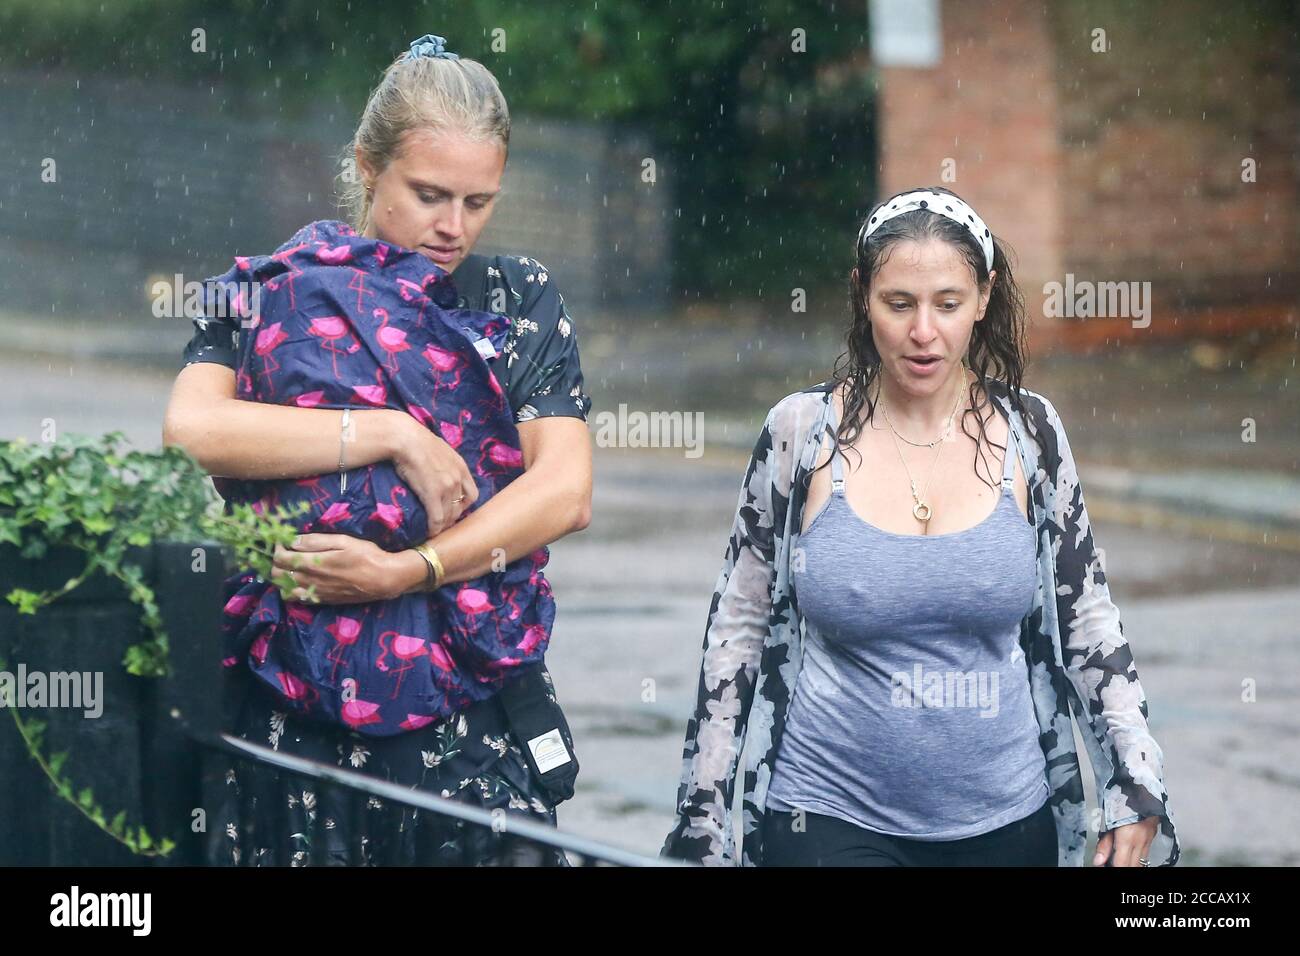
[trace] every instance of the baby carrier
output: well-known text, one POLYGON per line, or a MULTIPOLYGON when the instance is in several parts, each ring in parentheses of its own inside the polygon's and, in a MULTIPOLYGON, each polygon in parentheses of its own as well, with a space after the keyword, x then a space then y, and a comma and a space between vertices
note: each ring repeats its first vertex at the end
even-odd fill
MULTIPOLYGON (((309 223, 270 256, 237 257, 233 268, 208 286, 234 314, 244 314, 238 345, 237 396, 241 399, 303 407, 401 409, 437 433, 463 456, 479 489, 477 508, 524 471, 512 410, 485 359, 501 352, 510 317, 454 307, 457 295, 447 273, 417 252, 358 235, 343 222, 309 223)), ((502 704, 552 725, 553 716, 538 717, 536 697, 545 693, 541 664, 556 613, 549 584, 542 573, 549 552, 543 548, 477 579, 423 592, 352 605, 313 605, 283 600, 277 587, 246 571, 226 580, 223 622, 225 667, 247 666, 299 713, 379 737, 414 730, 506 689, 502 704)), ((428 521, 420 501, 387 461, 348 469, 344 489, 339 473, 284 480, 213 479, 229 508, 247 502, 257 510, 306 502, 309 510, 292 522, 303 532, 335 532, 368 539, 393 552, 428 540, 428 521)))

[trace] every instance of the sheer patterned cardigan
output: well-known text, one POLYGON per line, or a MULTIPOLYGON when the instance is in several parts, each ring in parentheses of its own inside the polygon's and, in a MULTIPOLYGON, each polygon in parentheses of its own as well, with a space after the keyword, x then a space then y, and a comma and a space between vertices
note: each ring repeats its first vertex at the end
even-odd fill
MULTIPOLYGON (((687 724, 675 823, 660 854, 715 865, 761 865, 761 825, 767 792, 801 658, 803 626, 789 570, 798 548, 807 480, 822 447, 833 443, 831 383, 825 382, 786 396, 768 414, 746 470, 728 546, 706 624, 697 704, 687 724), (743 768, 741 853, 737 861, 732 803, 738 761, 743 768)), ((1105 831, 1153 815, 1161 820, 1148 854, 1151 866, 1175 865, 1181 852, 1163 779, 1163 755, 1147 726, 1148 706, 1094 542, 1076 467, 1061 420, 1051 402, 1034 391, 1019 389, 1024 416, 1011 405, 1008 384, 988 378, 986 391, 1008 420, 1029 489, 1037 534, 1038 584, 1031 611, 1021 623, 1021 638, 1046 765, 1061 866, 1083 866, 1088 826, 1082 774, 1069 713, 1074 710, 1095 776, 1098 808, 1092 822, 1105 831), (1030 435, 1043 437, 1043 453, 1030 435)))

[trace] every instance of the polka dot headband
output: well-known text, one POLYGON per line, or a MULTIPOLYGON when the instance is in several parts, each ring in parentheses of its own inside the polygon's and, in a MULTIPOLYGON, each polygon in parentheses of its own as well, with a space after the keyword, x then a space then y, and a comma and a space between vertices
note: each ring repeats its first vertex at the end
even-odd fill
POLYGON ((890 201, 887 207, 883 204, 874 210, 859 235, 858 246, 862 248, 866 239, 886 221, 904 213, 918 209, 925 209, 965 226, 979 243, 983 251, 987 269, 992 271, 994 259, 994 245, 991 233, 983 221, 967 203, 952 195, 931 190, 916 190, 899 196, 890 201))

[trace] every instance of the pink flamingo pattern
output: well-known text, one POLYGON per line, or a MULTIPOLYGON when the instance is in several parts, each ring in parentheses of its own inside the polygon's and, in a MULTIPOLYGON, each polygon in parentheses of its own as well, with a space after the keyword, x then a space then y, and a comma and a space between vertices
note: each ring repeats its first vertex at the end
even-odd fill
POLYGON ((352 390, 356 398, 367 405, 378 407, 385 407, 387 403, 387 390, 384 383, 381 369, 375 369, 376 385, 353 385, 352 390))
POLYGON ((429 345, 424 351, 423 355, 435 373, 444 374, 455 373, 449 384, 452 388, 459 384, 460 374, 459 370, 465 358, 455 352, 429 345))
POLYGON ((374 312, 374 317, 382 319, 381 324, 377 330, 376 336, 381 346, 388 355, 388 361, 384 366, 393 372, 397 371, 396 355, 403 351, 409 350, 411 346, 407 341, 407 334, 402 329, 389 325, 389 315, 386 309, 376 308, 374 312))
POLYGON ((331 681, 336 680, 338 667, 343 663, 345 649, 355 644, 361 634, 361 619, 344 615, 340 615, 325 630, 333 636, 335 645, 326 658, 333 662, 334 666, 331 672, 331 681))
POLYGON ((394 486, 391 492, 390 502, 386 503, 382 502, 376 504, 376 512, 370 519, 380 521, 391 531, 395 531, 400 528, 404 515, 402 508, 397 502, 397 497, 405 497, 406 491, 402 486, 394 486))
POLYGON ((351 348, 344 350, 338 349, 333 343, 349 335, 349 327, 343 316, 331 315, 311 318, 308 333, 322 340, 322 347, 331 353, 331 360, 335 381, 338 378, 337 356, 343 352, 352 353, 360 349, 360 345, 355 340, 351 348))
POLYGON ((402 662, 396 669, 397 679, 392 695, 395 699, 400 691, 402 679, 406 672, 414 668, 414 660, 429 653, 424 639, 408 635, 401 634, 396 631, 385 631, 379 638, 381 653, 376 662, 376 667, 381 670, 387 670, 386 658, 390 652, 402 662), (384 640, 391 635, 393 639, 390 647, 384 640))
MULTIPOLYGON (((508 317, 454 307, 458 297, 449 275, 418 252, 359 236, 345 223, 323 220, 306 225, 272 256, 240 256, 221 281, 261 284, 259 335, 239 337, 237 393, 241 399, 315 408, 392 408, 406 411, 462 454, 479 489, 477 508, 524 471, 513 411, 476 342, 484 338, 499 355, 509 328, 508 317)), ((549 584, 542 572, 550 554, 545 547, 477 579, 381 601, 312 606, 284 599, 276 587, 244 569, 224 581, 221 660, 228 667, 247 667, 296 713, 377 737, 409 732, 492 696, 516 666, 543 660, 556 613, 549 584)), ((341 491, 338 474, 268 481, 214 480, 229 509, 239 503, 310 507, 292 521, 298 530, 352 535, 394 552, 428 540, 428 518, 418 497, 401 480, 390 461, 349 468, 347 490, 341 491)))
POLYGON ((472 414, 466 409, 461 409, 458 413, 456 422, 438 421, 439 432, 445 441, 452 447, 458 449, 463 442, 465 431, 465 424, 472 418, 472 414))
POLYGON ((272 354, 276 347, 283 343, 288 337, 287 333, 283 331, 281 323, 277 322, 270 326, 259 330, 256 337, 255 346, 256 354, 263 359, 263 375, 269 384, 272 378, 271 372, 279 370, 280 366, 272 354))

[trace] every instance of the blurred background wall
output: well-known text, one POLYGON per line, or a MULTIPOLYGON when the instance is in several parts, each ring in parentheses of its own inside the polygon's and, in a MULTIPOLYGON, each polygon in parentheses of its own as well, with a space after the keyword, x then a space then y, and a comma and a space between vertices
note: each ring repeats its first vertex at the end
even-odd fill
POLYGON ((152 276, 222 272, 235 252, 269 251, 306 220, 338 216, 332 182, 367 93, 406 38, 436 23, 462 52, 497 70, 515 119, 505 193, 480 249, 532 255, 552 266, 580 311, 790 318, 792 289, 804 290, 811 307, 795 321, 840 322, 855 227, 874 201, 914 185, 942 183, 967 198, 1012 246, 1040 340, 1085 345, 1137 334, 1128 320, 1054 323, 1042 310, 1043 285, 1054 280, 1151 280, 1165 320, 1141 332, 1142 340, 1293 327, 1300 283, 1300 96, 1295 4, 1279 0, 1232 4, 1190 0, 1172 5, 1121 1, 897 0, 696 4, 632 2, 588 10, 559 5, 387 3, 383 20, 346 4, 118 0, 10 0, 0 12, 0 276, 14 312, 138 320, 152 276))
MULTIPOLYGON (((184 273, 186 280, 224 272, 234 254, 269 253, 312 219, 347 218, 333 203, 340 151, 351 138, 356 117, 327 102, 304 100, 302 113, 283 117, 272 100, 192 88, 180 82, 149 83, 133 76, 84 78, 70 71, 25 69, 0 72, 0 161, 7 170, 0 221, 0 283, 8 292, 6 309, 57 316, 77 315, 131 322, 149 314, 152 280, 184 273), (43 163, 54 161, 55 181, 42 181, 43 163)), ((509 173, 498 210, 477 246, 479 252, 509 252, 560 263, 571 295, 585 303, 613 308, 663 308, 669 291, 666 191, 617 189, 625 172, 650 150, 643 134, 617 125, 523 115, 513 119, 509 173)))
POLYGON ((1300 292, 1300 51, 1281 24, 1296 21, 1294 4, 1225 4, 1196 0, 1171 5, 1101 0, 1044 4, 1028 0, 886 2, 872 3, 878 25, 881 192, 886 195, 919 183, 939 182, 947 161, 956 177, 945 185, 967 198, 1019 253, 1018 279, 1031 296, 1030 315, 1042 320, 1042 286, 1071 272, 1078 281, 1150 280, 1163 320, 1138 333, 1125 318, 1068 322, 1056 330, 1040 320, 1038 332, 1064 336, 1067 344, 1134 336, 1154 338, 1294 327, 1300 292), (926 37, 927 58, 913 54, 918 34, 926 37), (1243 162, 1250 160, 1257 175, 1244 182, 1243 162))

